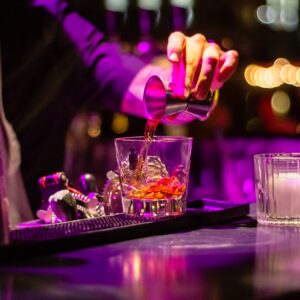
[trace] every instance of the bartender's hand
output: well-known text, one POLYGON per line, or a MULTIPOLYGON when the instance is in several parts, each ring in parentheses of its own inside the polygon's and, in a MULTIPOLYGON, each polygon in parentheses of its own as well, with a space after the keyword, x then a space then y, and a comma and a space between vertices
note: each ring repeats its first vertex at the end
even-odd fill
POLYGON ((169 60, 172 64, 172 74, 169 86, 175 95, 181 98, 185 98, 191 94, 192 94, 194 98, 201 100, 206 98, 210 90, 215 90, 221 88, 225 81, 229 79, 236 69, 238 62, 238 53, 234 50, 230 50, 225 52, 221 50, 219 46, 215 43, 208 42, 203 34, 196 34, 190 37, 186 36, 180 32, 174 32, 169 36, 167 48, 167 55, 169 60))

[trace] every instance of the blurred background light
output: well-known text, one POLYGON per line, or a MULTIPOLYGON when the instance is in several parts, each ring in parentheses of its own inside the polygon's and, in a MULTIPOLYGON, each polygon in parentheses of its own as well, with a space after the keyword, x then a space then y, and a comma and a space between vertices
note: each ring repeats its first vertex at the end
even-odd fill
POLYGON ((297 85, 298 84, 300 84, 300 68, 298 68, 296 74, 297 85))
POLYGON ((126 132, 128 130, 129 126, 129 120, 127 116, 123 114, 119 113, 115 113, 114 115, 113 113, 113 118, 111 126, 112 131, 117 134, 122 134, 126 132))
POLYGON ((127 10, 128 4, 128 0, 105 0, 105 8, 108 10, 118 12, 125 12, 127 10))
POLYGON ((243 181, 242 188, 243 192, 246 194, 248 194, 252 193, 254 186, 254 182, 252 178, 247 178, 243 181))
POLYGON ((100 115, 96 113, 91 113, 88 118, 87 131, 88 136, 92 137, 90 138, 95 138, 100 136, 101 132, 101 127, 102 121, 100 115))
POLYGON ((283 82, 289 84, 288 74, 291 67, 291 65, 289 64, 285 64, 287 65, 283 65, 280 71, 280 76, 283 82))
POLYGON ((297 72, 299 68, 296 67, 292 65, 291 66, 288 72, 288 80, 289 84, 294 85, 298 84, 297 83, 297 72))
POLYGON ((171 0, 170 3, 172 7, 172 12, 173 30, 176 31, 183 31, 191 26, 194 20, 194 12, 193 10, 194 0, 171 0))
POLYGON ((278 58, 274 61, 274 65, 276 65, 282 67, 282 66, 290 63, 286 58, 278 58))
POLYGON ((162 0, 138 0, 137 4, 139 8, 141 8, 147 10, 159 10, 161 6, 162 2, 162 0))
POLYGON ((186 8, 193 6, 194 2, 194 0, 172 0, 170 1, 171 5, 179 7, 186 8))
POLYGON ((222 37, 221 43, 222 47, 223 47, 228 50, 228 49, 232 49, 234 45, 234 43, 232 39, 233 38, 225 37, 223 39, 222 37))
POLYGON ((256 13, 257 18, 261 23, 266 24, 270 24, 274 22, 275 22, 276 18, 276 14, 275 10, 271 7, 267 5, 261 5, 257 8, 256 13))
POLYGON ((187 136, 188 134, 188 127, 185 125, 173 125, 171 126, 164 126, 164 130, 166 135, 175 136, 187 136))
POLYGON ((286 5, 285 9, 282 9, 280 13, 280 18, 283 29, 287 31, 293 31, 297 29, 299 21, 298 10, 298 1, 288 0, 290 1, 281 1, 286 5))
POLYGON ((249 65, 245 68, 244 73, 244 77, 247 83, 250 85, 254 86, 254 82, 251 76, 251 73, 253 69, 255 66, 251 64, 252 65, 249 65))
POLYGON ((288 113, 290 109, 291 105, 291 101, 289 96, 286 92, 279 90, 274 93, 271 98, 271 104, 272 110, 275 114, 284 115, 288 113))
POLYGON ((244 77, 247 83, 252 86, 257 86, 263 88, 274 88, 279 86, 284 83, 290 85, 297 87, 300 85, 300 70, 299 66, 294 65, 290 63, 287 59, 283 58, 277 58, 274 62, 270 67, 266 67, 253 64, 246 66, 244 73, 244 77))
POLYGON ((261 5, 257 7, 256 11, 256 15, 257 19, 260 23, 268 25, 272 29, 274 30, 293 31, 297 30, 299 22, 299 0, 267 0, 265 5, 261 5))
POLYGON ((144 54, 150 51, 151 47, 150 43, 147 41, 141 41, 137 44, 137 48, 138 52, 144 54))

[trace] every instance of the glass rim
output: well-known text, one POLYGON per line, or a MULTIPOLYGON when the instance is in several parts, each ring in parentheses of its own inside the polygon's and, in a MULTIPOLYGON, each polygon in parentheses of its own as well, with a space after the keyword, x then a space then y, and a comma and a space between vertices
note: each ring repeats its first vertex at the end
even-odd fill
MULTIPOLYGON (((154 136, 151 142, 167 142, 186 141, 192 141, 193 139, 193 137, 178 136, 154 136)), ((125 141, 128 142, 132 141, 139 142, 145 142, 146 140, 144 136, 131 136, 129 137, 119 137, 114 139, 115 142, 125 141)))
POLYGON ((277 160, 285 159, 289 159, 293 160, 300 159, 300 152, 276 152, 272 153, 262 153, 256 154, 254 155, 254 159, 270 159, 274 160, 279 159, 277 160))

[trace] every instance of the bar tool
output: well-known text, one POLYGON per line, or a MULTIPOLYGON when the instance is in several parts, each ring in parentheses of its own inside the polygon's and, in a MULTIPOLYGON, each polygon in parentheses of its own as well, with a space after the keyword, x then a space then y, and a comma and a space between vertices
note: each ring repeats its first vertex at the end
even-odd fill
POLYGON ((152 75, 148 80, 145 86, 144 93, 144 102, 146 113, 147 119, 155 120, 159 120, 162 118, 180 113, 185 112, 193 116, 202 121, 206 120, 210 115, 217 103, 219 94, 218 90, 211 91, 206 99, 200 100, 194 99, 191 95, 186 99, 181 99, 175 96, 165 82, 157 75, 152 75))

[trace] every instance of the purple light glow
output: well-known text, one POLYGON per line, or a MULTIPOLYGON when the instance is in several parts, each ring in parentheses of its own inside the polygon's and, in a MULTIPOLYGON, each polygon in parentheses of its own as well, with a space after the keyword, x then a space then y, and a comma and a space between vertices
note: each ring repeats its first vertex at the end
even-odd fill
POLYGON ((244 180, 243 187, 243 191, 245 194, 249 194, 253 192, 254 186, 254 182, 252 178, 246 178, 248 179, 244 180))
POLYGON ((287 152, 300 152, 300 140, 291 138, 251 138, 223 138, 220 142, 205 140, 201 142, 201 153, 197 153, 202 156, 203 164, 200 169, 194 170, 192 176, 201 176, 200 185, 194 186, 190 194, 192 198, 206 197, 211 198, 222 199, 238 203, 244 202, 248 202, 252 203, 256 201, 254 181, 254 165, 253 158, 255 154, 262 153, 287 152))
POLYGON ((137 48, 138 51, 143 54, 148 53, 151 47, 149 42, 145 41, 142 41, 138 43, 137 48))

